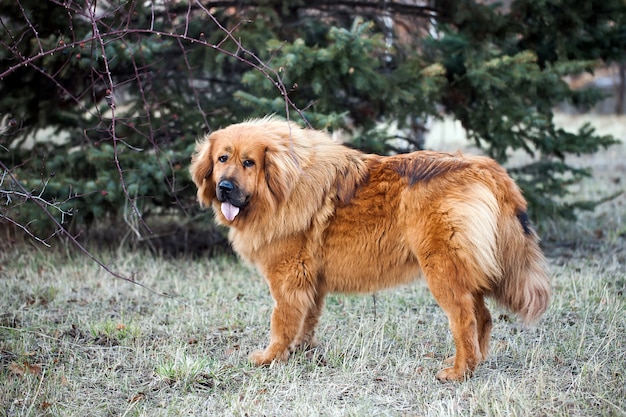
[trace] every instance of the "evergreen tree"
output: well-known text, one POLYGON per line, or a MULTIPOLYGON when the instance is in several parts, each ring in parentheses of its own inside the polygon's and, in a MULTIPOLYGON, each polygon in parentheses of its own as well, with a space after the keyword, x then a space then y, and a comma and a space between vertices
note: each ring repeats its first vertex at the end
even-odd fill
POLYGON ((522 149, 534 157, 532 164, 510 170, 528 197, 534 217, 573 216, 576 208, 593 208, 593 202, 566 202, 568 187, 590 173, 567 164, 567 155, 594 152, 615 142, 614 137, 598 136, 588 124, 573 135, 553 125, 553 106, 564 101, 585 109, 602 97, 594 90, 572 91, 562 78, 624 60, 626 53, 626 17, 624 0, 516 0, 507 8, 469 0, 436 1, 421 6, 400 2, 316 2, 295 0, 247 2, 180 1, 176 2, 98 2, 22 0, 18 3, 4 2, 0 11, 0 167, 1 215, 4 220, 32 227, 30 221, 41 217, 43 207, 61 220, 72 219, 78 227, 100 218, 128 217, 145 218, 149 213, 194 212, 194 193, 186 169, 196 138, 215 127, 272 112, 318 128, 350 130, 354 145, 366 151, 392 154, 420 148, 425 121, 446 112, 462 122, 470 138, 488 154, 505 164, 513 151, 522 149), (32 134, 46 128, 63 140, 43 140, 32 146, 32 134), (391 123, 406 134, 388 137, 391 123))

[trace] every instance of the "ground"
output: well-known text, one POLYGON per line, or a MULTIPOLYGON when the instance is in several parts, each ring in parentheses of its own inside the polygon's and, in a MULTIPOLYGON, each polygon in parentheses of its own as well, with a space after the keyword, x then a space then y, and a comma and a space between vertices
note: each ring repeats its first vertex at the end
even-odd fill
MULTIPOLYGON (((537 326, 525 327, 506 311, 491 303, 495 319, 491 355, 471 379, 463 383, 438 383, 434 376, 454 349, 445 317, 422 282, 369 296, 330 296, 319 329, 320 347, 297 354, 287 363, 258 369, 248 364, 247 354, 266 345, 272 304, 265 282, 254 270, 227 256, 203 259, 158 257, 146 252, 119 251, 95 253, 112 269, 140 281, 146 288, 112 277, 88 258, 60 244, 51 250, 34 244, 5 245, 0 252, 0 416, 108 416, 231 415, 252 416, 510 416, 626 416, 626 196, 621 196, 600 206, 594 213, 583 213, 577 223, 547 222, 541 226, 555 294, 549 309, 537 326)), ((599 197, 625 189, 626 145, 619 145, 593 157, 575 161, 595 168, 595 176, 577 189, 580 196, 599 197)), ((618 134, 626 137, 626 124, 617 124, 618 134)))

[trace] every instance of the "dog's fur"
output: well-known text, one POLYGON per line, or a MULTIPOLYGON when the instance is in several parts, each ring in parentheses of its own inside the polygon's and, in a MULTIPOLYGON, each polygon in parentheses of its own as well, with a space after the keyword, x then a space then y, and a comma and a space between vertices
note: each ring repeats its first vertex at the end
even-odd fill
POLYGON ((214 132, 197 144, 190 168, 200 204, 213 206, 217 222, 230 228, 229 237, 233 247, 244 259, 256 265, 267 281, 275 304, 271 318, 271 338, 267 349, 251 353, 251 361, 258 365, 286 359, 295 347, 316 345, 314 334, 322 309, 325 295, 330 292, 370 292, 409 282, 423 275, 436 300, 447 315, 456 347, 451 366, 440 371, 436 376, 441 380, 464 380, 487 357, 492 320, 483 298, 489 295, 528 322, 536 320, 547 308, 550 296, 549 280, 544 270, 544 258, 526 213, 526 203, 519 189, 503 168, 490 158, 424 151, 394 156, 367 155, 334 142, 323 132, 299 128, 296 124, 271 118, 264 118, 230 126, 214 132))

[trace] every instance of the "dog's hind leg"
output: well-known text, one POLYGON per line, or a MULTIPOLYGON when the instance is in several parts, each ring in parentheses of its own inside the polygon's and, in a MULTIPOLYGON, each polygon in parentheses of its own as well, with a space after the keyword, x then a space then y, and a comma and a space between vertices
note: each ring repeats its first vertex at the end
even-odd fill
POLYGON ((492 317, 485 303, 483 294, 481 293, 474 296, 474 310, 476 315, 477 323, 478 340, 483 361, 488 357, 492 326, 493 324, 492 317))
POLYGON ((452 366, 442 370, 437 374, 437 378, 442 381, 461 381, 469 377, 483 358, 482 353, 483 346, 487 348, 483 338, 479 343, 479 333, 489 329, 487 311, 481 296, 477 296, 463 286, 462 269, 459 265, 453 264, 449 257, 430 254, 422 264, 424 275, 430 290, 437 302, 447 315, 456 350, 452 366))
MULTIPOLYGON (((480 293, 474 296, 474 309, 476 316, 476 326, 481 356, 483 361, 488 357, 492 324, 492 317, 484 301, 484 297, 482 293, 480 293)), ((448 365, 453 365, 455 361, 455 356, 451 356, 450 358, 446 359, 444 363, 448 365)))

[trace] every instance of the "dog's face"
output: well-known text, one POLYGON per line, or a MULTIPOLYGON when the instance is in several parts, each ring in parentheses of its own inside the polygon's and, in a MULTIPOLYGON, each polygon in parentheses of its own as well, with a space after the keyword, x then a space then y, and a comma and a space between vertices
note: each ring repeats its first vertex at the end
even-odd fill
POLYGON ((194 182, 198 188, 198 200, 203 205, 213 205, 221 223, 229 225, 236 224, 250 215, 253 210, 270 210, 286 199, 298 174, 295 163, 281 144, 282 137, 274 132, 269 132, 258 126, 234 125, 213 133, 197 145, 190 169, 194 182))
POLYGON ((221 212, 228 222, 232 222, 242 209, 245 210, 257 188, 260 173, 264 169, 265 149, 262 143, 243 140, 239 136, 224 138, 219 135, 213 142, 214 148, 211 153, 213 167, 212 178, 215 185, 216 200, 221 204, 221 212))

